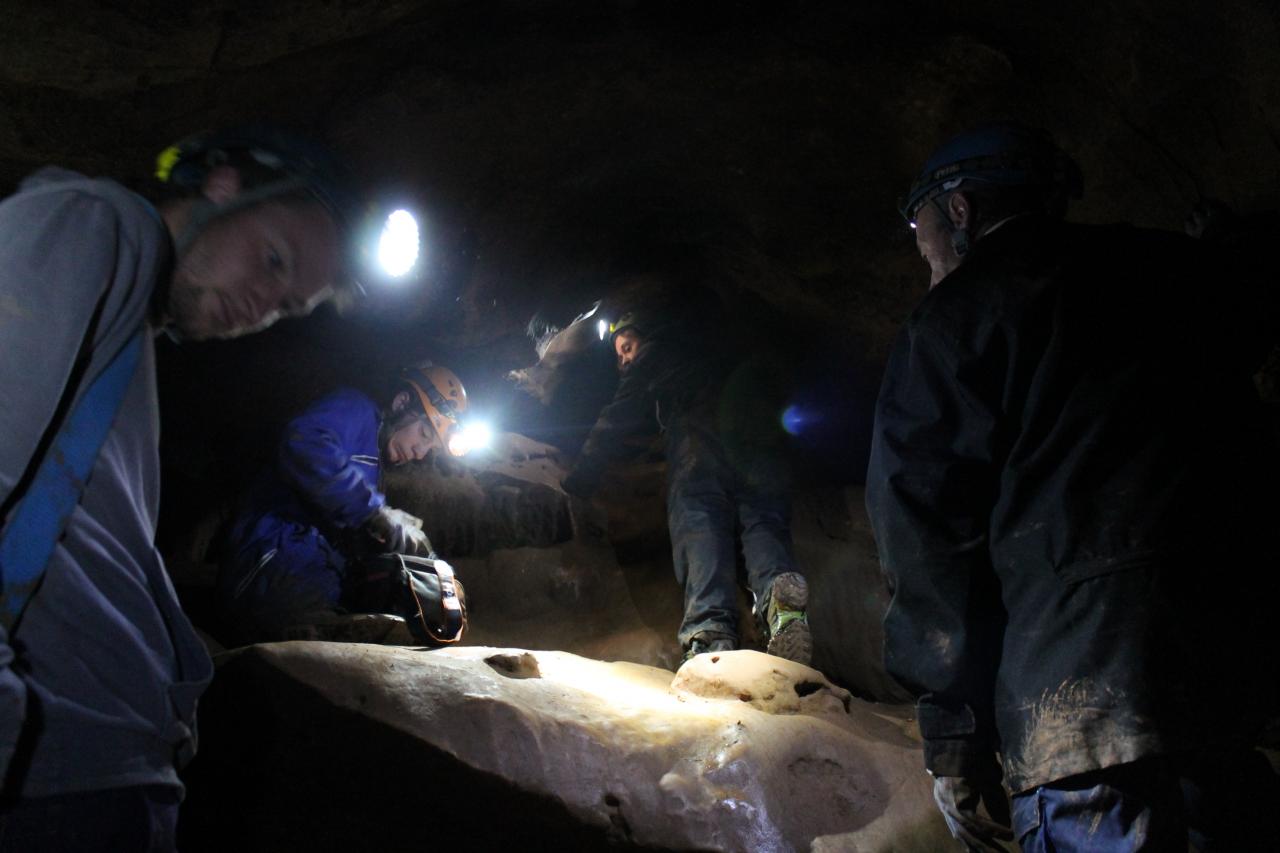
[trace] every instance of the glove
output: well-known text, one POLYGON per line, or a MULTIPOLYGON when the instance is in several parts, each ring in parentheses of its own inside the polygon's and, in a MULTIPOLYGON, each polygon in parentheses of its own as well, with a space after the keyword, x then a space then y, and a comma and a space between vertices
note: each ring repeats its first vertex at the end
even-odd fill
POLYGON ((373 539, 381 543, 385 552, 409 555, 429 556, 434 553, 430 541, 422 529, 422 520, 404 511, 385 505, 378 509, 365 524, 365 529, 373 539))
POLYGON ((1009 802, 999 781, 980 781, 972 778, 953 776, 937 776, 934 785, 934 799, 954 837, 963 842, 969 851, 1006 851, 996 840, 1012 841, 1013 837, 1009 802), (979 815, 978 808, 980 802, 986 805, 990 818, 979 815))
POLYGON ((1237 216, 1225 203, 1214 199, 1201 199, 1184 220, 1184 231, 1187 235, 1197 239, 1215 239, 1232 231, 1239 223, 1237 216))

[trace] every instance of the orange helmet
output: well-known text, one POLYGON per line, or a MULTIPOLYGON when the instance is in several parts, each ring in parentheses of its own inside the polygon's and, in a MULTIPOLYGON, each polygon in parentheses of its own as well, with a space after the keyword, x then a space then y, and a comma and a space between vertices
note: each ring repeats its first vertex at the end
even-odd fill
POLYGON ((460 416, 467 410, 468 404, 466 391, 457 375, 449 369, 429 364, 406 369, 402 373, 402 380, 416 392, 424 412, 444 447, 449 449, 451 436, 459 427, 460 416))

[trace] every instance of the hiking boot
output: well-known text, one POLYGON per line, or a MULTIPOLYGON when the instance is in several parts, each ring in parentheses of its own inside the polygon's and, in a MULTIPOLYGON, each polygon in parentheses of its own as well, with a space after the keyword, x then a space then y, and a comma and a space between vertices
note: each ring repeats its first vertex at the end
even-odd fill
POLYGON ((771 584, 763 610, 764 630, 768 638, 767 653, 806 665, 810 663, 812 655, 812 638, 805 611, 807 606, 808 594, 807 580, 800 574, 793 571, 779 575, 771 584))
POLYGON ((686 649, 681 662, 686 663, 698 654, 737 650, 737 641, 730 635, 707 632, 695 635, 686 649))

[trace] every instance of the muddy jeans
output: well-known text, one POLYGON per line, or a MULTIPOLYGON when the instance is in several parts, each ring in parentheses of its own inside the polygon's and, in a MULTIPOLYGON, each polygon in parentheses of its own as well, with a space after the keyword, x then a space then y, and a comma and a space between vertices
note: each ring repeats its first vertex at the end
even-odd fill
POLYGON ((1013 797, 1014 828, 1024 853, 1085 853, 1136 853, 1140 851, 1185 851, 1189 842, 1200 853, 1244 853, 1280 850, 1280 780, 1260 753, 1250 750, 1223 755, 1153 758, 1061 780, 1013 797))
POLYGON ((282 522, 273 530, 273 536, 244 548, 219 569, 217 594, 220 616, 227 638, 235 645, 280 639, 285 628, 297 623, 301 617, 319 612, 336 610, 340 605, 346 568, 346 557, 317 528, 294 522, 282 522))
POLYGON ((739 528, 748 583, 758 599, 763 597, 776 576, 795 570, 789 523, 789 506, 781 476, 774 474, 780 462, 770 458, 754 458, 740 465, 732 464, 716 437, 704 426, 679 421, 668 426, 668 519, 676 578, 684 587, 685 608, 678 638, 684 647, 699 633, 710 632, 737 638, 737 555, 736 538, 739 528))
POLYGON ((0 853, 158 853, 174 853, 180 790, 169 786, 153 785, 26 799, 0 811, 0 853))

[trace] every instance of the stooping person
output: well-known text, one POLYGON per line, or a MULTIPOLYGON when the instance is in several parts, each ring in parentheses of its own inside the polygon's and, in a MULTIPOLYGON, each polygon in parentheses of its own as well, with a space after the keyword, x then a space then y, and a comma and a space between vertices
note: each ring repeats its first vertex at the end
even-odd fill
MULTIPOLYGON (((279 442, 276 463, 264 471, 240 502, 226 536, 217 584, 218 606, 229 639, 237 644, 297 637, 377 640, 359 631, 387 632, 387 625, 367 620, 327 619, 334 614, 369 610, 371 585, 395 565, 370 559, 376 554, 398 554, 428 559, 431 571, 448 572, 447 583, 455 585, 449 565, 437 559, 419 518, 388 504, 380 485, 383 466, 399 466, 437 454, 459 454, 458 425, 469 404, 464 386, 451 369, 428 365, 405 370, 385 411, 366 395, 351 389, 341 389, 313 403, 288 423, 279 442)), ((376 609, 395 608, 395 588, 376 609)), ((384 582, 394 587, 401 579, 398 572, 384 582)))
POLYGON ((723 338, 718 309, 704 298, 697 303, 666 300, 625 313, 608 328, 621 379, 613 399, 600 413, 563 487, 568 493, 588 498, 598 490, 606 467, 626 454, 626 438, 659 426, 665 434, 668 524, 676 576, 684 591, 684 615, 677 636, 687 659, 699 653, 737 649, 741 645, 737 601, 738 529, 748 580, 769 653, 807 664, 811 658, 812 642, 806 614, 809 586, 795 564, 789 521, 788 469, 779 446, 778 412, 768 409, 763 371, 756 373, 748 355, 723 338), (732 375, 755 377, 745 385, 748 406, 735 406, 726 387, 732 375))

